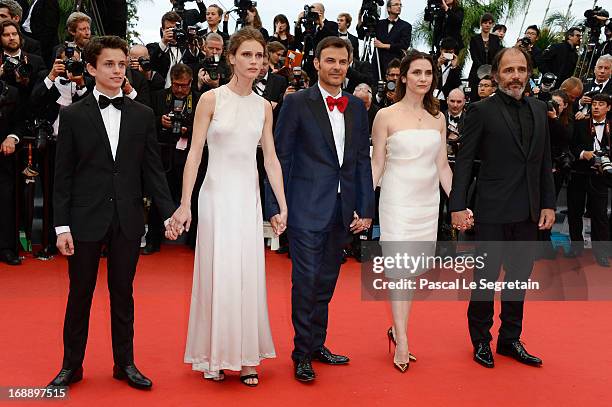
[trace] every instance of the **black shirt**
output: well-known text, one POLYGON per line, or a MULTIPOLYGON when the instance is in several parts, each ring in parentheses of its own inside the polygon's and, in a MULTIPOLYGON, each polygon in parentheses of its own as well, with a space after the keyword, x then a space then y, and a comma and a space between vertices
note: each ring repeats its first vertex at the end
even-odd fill
POLYGON ((516 137, 522 142, 523 148, 526 153, 529 149, 530 143, 533 137, 534 118, 525 96, 518 100, 506 94, 500 90, 497 92, 503 101, 512 119, 511 130, 516 137))

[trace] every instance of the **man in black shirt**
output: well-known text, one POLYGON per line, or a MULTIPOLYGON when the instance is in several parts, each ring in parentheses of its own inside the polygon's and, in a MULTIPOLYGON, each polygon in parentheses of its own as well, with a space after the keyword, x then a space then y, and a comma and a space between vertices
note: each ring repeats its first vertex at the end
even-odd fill
POLYGON ((542 55, 540 68, 543 73, 553 72, 557 77, 556 83, 559 85, 566 79, 572 76, 575 69, 578 58, 577 47, 581 44, 582 33, 580 29, 576 27, 572 27, 565 33, 565 41, 561 43, 551 45, 544 51, 542 55))

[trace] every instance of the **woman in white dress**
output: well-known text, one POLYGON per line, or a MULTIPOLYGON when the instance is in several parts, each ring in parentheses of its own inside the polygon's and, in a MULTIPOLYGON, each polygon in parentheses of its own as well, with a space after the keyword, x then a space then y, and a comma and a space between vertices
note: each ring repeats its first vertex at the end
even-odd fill
POLYGON ((283 190, 282 171, 275 152, 272 131, 272 109, 270 103, 252 91, 253 80, 258 76, 264 57, 265 42, 260 32, 249 27, 236 32, 231 38, 227 53, 234 75, 228 84, 205 93, 200 100, 196 109, 192 143, 185 167, 181 205, 172 217, 166 233, 170 237, 182 230, 183 224, 188 230, 191 217, 190 205, 192 193, 205 142, 209 145, 209 158, 206 176, 198 198, 199 217, 188 333, 184 362, 192 365, 193 370, 202 371, 207 379, 224 380, 224 370, 240 371, 241 381, 250 387, 259 384, 256 369, 262 359, 275 357, 267 309, 262 209, 260 199, 256 155, 257 145, 261 141, 268 178, 281 207, 281 214, 273 220, 273 228, 278 235, 284 231, 287 217, 287 208, 283 190))
MULTIPOLYGON (((379 210, 381 241, 392 242, 413 242, 404 244, 412 254, 417 255, 435 248, 439 205, 439 184, 449 195, 452 182, 452 173, 447 160, 446 145, 446 124, 444 115, 440 113, 438 101, 433 97, 433 91, 436 87, 436 74, 433 62, 429 55, 416 51, 411 51, 402 59, 396 93, 397 103, 379 111, 374 122, 372 135, 373 145, 372 167, 374 188, 382 178, 379 210)), ((394 366, 403 373, 407 370, 410 360, 417 360, 409 351, 407 331, 408 318, 412 295, 405 293, 400 294, 391 292, 391 304, 393 325, 387 332, 390 341, 395 342, 394 366)), ((387 278, 401 278, 410 276, 394 274, 386 271, 387 278)), ((384 254, 390 253, 390 248, 383 246, 384 254)))

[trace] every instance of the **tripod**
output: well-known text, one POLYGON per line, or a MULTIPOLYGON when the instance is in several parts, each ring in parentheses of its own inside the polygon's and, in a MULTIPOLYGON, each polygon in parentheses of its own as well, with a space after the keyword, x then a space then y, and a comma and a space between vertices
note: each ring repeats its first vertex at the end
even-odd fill
POLYGON ((93 25, 96 29, 97 34, 102 36, 105 35, 105 32, 100 11, 96 2, 96 0, 92 0, 86 1, 89 5, 84 7, 83 0, 76 0, 74 11, 85 12, 92 17, 93 25))
POLYGON ((366 61, 370 62, 373 58, 374 54, 376 56, 378 77, 379 82, 382 81, 382 75, 378 50, 379 49, 372 45, 375 38, 372 31, 368 31, 364 36, 364 49, 363 54, 361 58, 361 62, 366 61))

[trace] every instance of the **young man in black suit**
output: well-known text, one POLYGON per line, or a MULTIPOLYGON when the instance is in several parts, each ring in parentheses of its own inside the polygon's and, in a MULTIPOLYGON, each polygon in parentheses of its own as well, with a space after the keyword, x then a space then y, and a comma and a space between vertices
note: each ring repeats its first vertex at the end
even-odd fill
POLYGON ((124 96, 121 90, 127 66, 128 47, 126 41, 114 36, 106 36, 92 39, 84 50, 88 73, 96 79, 94 91, 82 100, 61 110, 57 146, 54 192, 54 223, 57 235, 57 247, 63 255, 68 256, 68 270, 70 278, 70 288, 64 324, 64 356, 61 370, 48 386, 67 386, 82 378, 91 304, 96 281, 102 244, 108 248, 108 282, 111 306, 111 325, 114 363, 113 377, 141 389, 150 389, 153 383, 135 367, 133 351, 134 319, 133 283, 144 227, 143 190, 152 196, 165 220, 175 209, 162 168, 156 136, 154 114, 151 109, 124 96))
POLYGON ((348 32, 352 22, 352 18, 350 14, 346 13, 340 13, 337 18, 338 30, 338 36, 350 42, 353 48, 353 60, 359 60, 359 38, 348 32))
MULTIPOLYGON (((472 179, 472 167, 477 154, 481 161, 474 214, 476 241, 485 242, 478 246, 479 254, 487 253, 484 267, 474 269, 473 281, 478 282, 479 288, 473 290, 468 310, 469 331, 474 350, 474 361, 491 369, 494 363, 490 345, 494 311, 494 290, 480 288, 480 281, 494 282, 498 279, 502 263, 505 270, 505 281, 526 282, 530 277, 535 256, 535 243, 538 239, 538 230, 550 229, 554 223, 556 198, 552 173, 551 152, 546 103, 523 96, 531 71, 531 64, 528 54, 521 48, 507 48, 499 52, 493 60, 492 73, 500 89, 495 95, 470 105, 464 124, 465 139, 457 156, 449 205, 453 226, 464 231, 472 222, 467 206, 467 191, 472 179)), ((529 365, 540 367, 542 360, 527 353, 521 341, 525 289, 503 289, 501 296, 501 321, 496 351, 529 365)))
MULTIPOLYGON (((402 6, 401 0, 387 0, 386 6, 388 14, 388 18, 379 20, 376 26, 374 45, 377 51, 371 61, 373 67, 374 81, 376 82, 382 77, 382 73, 386 72, 388 63, 395 58, 402 59, 405 52, 411 45, 412 26, 407 22, 403 20, 399 17, 401 12, 402 6), (380 64, 380 71, 377 69, 380 64)), ((357 31, 360 40, 365 38, 365 32, 361 22, 362 15, 360 13, 357 31)))

